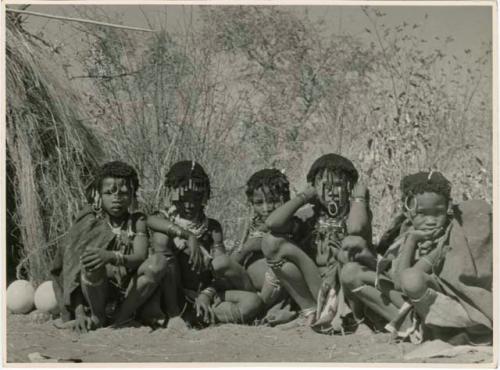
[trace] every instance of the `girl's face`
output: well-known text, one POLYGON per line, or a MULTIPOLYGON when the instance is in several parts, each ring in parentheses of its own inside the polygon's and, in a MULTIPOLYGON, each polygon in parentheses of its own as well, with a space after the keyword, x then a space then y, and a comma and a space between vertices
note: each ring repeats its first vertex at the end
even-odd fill
MULTIPOLYGON (((201 191, 184 190, 182 196, 180 196, 178 200, 174 201, 174 204, 179 212, 180 217, 189 220, 193 220, 197 219, 203 210, 203 205, 204 201, 205 193, 201 191)), ((173 191, 177 192, 178 188, 173 191)))
POLYGON ((131 190, 127 185, 126 180, 122 178, 116 178, 108 177, 103 179, 101 189, 102 209, 112 217, 120 217, 126 214, 131 203, 131 190))
POLYGON ((332 208, 329 212, 331 216, 335 208, 332 204, 335 204, 336 208, 336 213, 341 214, 345 207, 348 206, 349 197, 348 178, 344 173, 334 172, 326 169, 325 171, 318 173, 315 178, 314 185, 319 202, 327 209, 332 208))
POLYGON ((409 216, 415 229, 420 230, 431 230, 440 228, 445 226, 448 220, 448 200, 443 195, 431 192, 425 192, 421 194, 418 194, 409 200, 407 205, 410 210, 406 210, 409 212, 409 216))
POLYGON ((267 218, 273 211, 279 207, 284 203, 283 198, 272 194, 267 186, 266 186, 255 189, 252 196, 250 200, 255 214, 262 218, 267 218))

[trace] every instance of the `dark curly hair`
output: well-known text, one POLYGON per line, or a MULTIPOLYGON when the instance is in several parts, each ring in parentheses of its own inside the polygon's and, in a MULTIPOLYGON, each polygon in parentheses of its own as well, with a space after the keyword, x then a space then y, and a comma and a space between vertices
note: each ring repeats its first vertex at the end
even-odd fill
POLYGON ((268 187, 270 191, 273 196, 282 196, 285 202, 290 199, 290 195, 289 182, 286 176, 280 171, 276 169, 263 169, 253 174, 250 178, 247 183, 246 194, 249 201, 251 202, 254 191, 260 188, 264 187, 268 187))
POLYGON ((431 172, 419 172, 405 176, 401 181, 400 187, 403 201, 405 201, 409 197, 427 192, 431 192, 443 195, 446 199, 450 199, 451 193, 451 184, 442 173, 433 171, 431 172))
POLYGON ((132 192, 132 196, 136 196, 140 184, 139 183, 138 175, 134 168, 124 162, 118 161, 113 161, 103 164, 98 170, 95 178, 86 191, 87 199, 91 204, 93 201, 93 192, 96 191, 100 193, 103 180, 106 178, 120 178, 125 180, 129 188, 132 192))
POLYGON ((315 177, 320 173, 327 169, 333 171, 337 171, 344 172, 352 183, 353 186, 357 181, 359 176, 358 172, 351 161, 344 157, 337 154, 331 153, 322 156, 315 161, 311 167, 307 175, 307 181, 312 184, 314 184, 315 177))
POLYGON ((165 182, 165 186, 171 188, 177 188, 181 186, 187 186, 189 179, 195 179, 199 181, 203 184, 206 189, 207 193, 207 199, 210 198, 210 181, 208 176, 202 166, 198 163, 194 161, 190 161, 184 160, 185 161, 180 161, 171 166, 171 167, 166 175, 165 182))

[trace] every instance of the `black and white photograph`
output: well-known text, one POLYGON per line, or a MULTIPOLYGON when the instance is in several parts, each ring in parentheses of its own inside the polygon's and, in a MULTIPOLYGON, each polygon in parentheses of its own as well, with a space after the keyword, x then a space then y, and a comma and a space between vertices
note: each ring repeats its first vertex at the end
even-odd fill
POLYGON ((496 1, 327 2, 231 1, 180 2, 7 2, 2 3, 5 62, 4 107, 1 134, 5 155, 2 160, 2 268, 3 366, 109 366, 113 364, 207 366, 232 363, 236 366, 302 366, 381 366, 494 366, 498 360, 494 314, 493 200, 498 191, 497 110, 496 1))

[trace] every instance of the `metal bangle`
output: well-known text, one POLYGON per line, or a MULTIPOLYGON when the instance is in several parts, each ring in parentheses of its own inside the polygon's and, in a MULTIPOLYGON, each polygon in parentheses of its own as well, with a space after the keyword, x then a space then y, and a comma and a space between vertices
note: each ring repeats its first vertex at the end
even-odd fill
POLYGON ((118 266, 124 266, 125 259, 123 254, 120 252, 115 251, 114 253, 116 260, 115 265, 118 266))
POLYGON ((206 288, 199 293, 205 295, 210 299, 211 299, 215 296, 216 292, 216 290, 215 289, 211 287, 208 287, 206 288))

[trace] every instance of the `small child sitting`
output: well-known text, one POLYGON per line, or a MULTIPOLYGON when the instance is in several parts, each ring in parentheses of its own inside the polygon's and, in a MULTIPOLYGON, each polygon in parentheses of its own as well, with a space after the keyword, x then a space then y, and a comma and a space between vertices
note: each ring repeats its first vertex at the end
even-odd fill
MULTIPOLYGON (((195 310, 196 318, 187 319, 192 324, 207 324, 215 322, 245 322, 260 308, 261 302, 256 293, 230 290, 221 290, 215 283, 214 267, 213 260, 220 256, 225 256, 222 228, 219 222, 206 216, 204 210, 210 195, 210 180, 201 165, 193 161, 181 161, 173 165, 167 173, 165 184, 167 191, 167 207, 148 217, 148 226, 153 232, 153 254, 163 256, 168 266, 162 284, 162 302, 169 319, 169 326, 172 319, 179 321, 184 302, 188 303, 188 307, 195 310)), ((190 316, 189 310, 184 317, 190 316)))
MULTIPOLYGON (((233 250, 231 256, 221 256, 214 260, 215 271, 221 280, 226 281, 228 286, 234 289, 256 292, 257 290, 265 308, 268 309, 288 296, 279 281, 267 264, 261 249, 263 237, 268 231, 265 221, 272 212, 290 199, 289 181, 283 173, 276 169, 264 169, 252 174, 247 183, 246 194, 251 213, 251 218, 243 239, 239 246, 233 250)), ((268 324, 275 325, 293 318, 294 314, 289 310, 282 309, 269 315, 264 319, 268 324)), ((288 237, 293 240, 300 233, 301 223, 299 219, 294 219, 296 226, 288 237)))
POLYGON ((131 319, 137 310, 154 291, 158 283, 156 272, 149 268, 153 260, 146 263, 148 244, 146 217, 141 213, 132 211, 139 185, 137 174, 133 168, 122 162, 115 161, 104 164, 89 189, 89 199, 93 206, 84 209, 77 217, 55 259, 53 272, 57 294, 62 312, 67 314, 64 319, 76 319, 72 324, 74 329, 80 332, 85 332, 110 324, 118 326, 131 319))
POLYGON ((379 248, 385 255, 378 261, 376 272, 358 264, 351 264, 345 267, 352 273, 341 277, 344 288, 389 322, 385 328, 397 336, 418 342, 433 337, 453 341, 469 341, 471 336, 482 342, 491 329, 491 313, 488 301, 491 294, 491 268, 486 256, 491 253, 488 238, 492 231, 488 215, 488 206, 482 202, 472 201, 457 207, 451 206, 451 184, 440 172, 420 172, 405 177, 401 182, 404 213, 402 217, 398 217, 392 229, 383 236, 379 248), (462 272, 467 272, 468 277, 461 281, 462 272), (474 230, 469 226, 478 225, 474 230), (471 216, 471 210, 477 214, 471 216))
POLYGON ((309 186, 306 190, 271 213, 266 222, 271 233, 264 238, 262 249, 267 260, 282 285, 301 308, 306 324, 321 332, 332 332, 334 328, 333 319, 337 317, 336 326, 342 316, 346 316, 348 311, 343 299, 338 280, 338 274, 344 262, 354 259, 374 258, 370 249, 371 239, 371 215, 368 207, 367 190, 359 184, 355 186, 358 179, 358 172, 349 160, 337 154, 327 154, 315 161, 307 176, 309 186), (298 209, 311 202, 313 206, 313 216, 306 221, 301 233, 302 239, 296 244, 281 236, 296 229, 295 214, 298 209))

